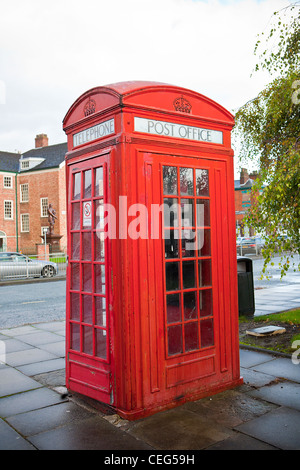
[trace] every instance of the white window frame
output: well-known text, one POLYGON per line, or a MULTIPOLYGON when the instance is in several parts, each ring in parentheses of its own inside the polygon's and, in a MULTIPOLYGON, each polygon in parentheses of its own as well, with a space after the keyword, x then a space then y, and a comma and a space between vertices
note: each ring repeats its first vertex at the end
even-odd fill
POLYGON ((4 219, 7 220, 13 220, 13 201, 9 200, 4 200, 4 219), (10 211, 10 216, 7 216, 6 213, 6 204, 9 203, 11 208, 10 211))
MULTIPOLYGON (((20 184, 20 202, 22 203, 29 202, 29 183, 24 183, 20 184), (27 186, 27 198, 25 201, 24 196, 24 190, 22 190, 22 187, 24 187, 27 186)), ((25 193, 26 195, 26 190, 25 193)))
POLYGON ((29 160, 24 160, 26 161, 21 161, 21 169, 28 169, 30 164, 29 160))
POLYGON ((3 175, 3 187, 7 189, 11 189, 13 188, 12 181, 12 176, 7 175, 3 175), (9 185, 5 184, 9 181, 10 182, 9 185))
POLYGON ((30 227, 29 223, 30 223, 29 217, 29 213, 25 213, 20 215, 21 219, 21 232, 24 233, 28 233, 30 231, 30 227), (28 231, 26 226, 24 230, 24 224, 25 226, 24 222, 23 217, 26 216, 28 217, 27 221, 28 219, 28 231))
POLYGON ((41 213, 41 217, 48 217, 48 197, 43 197, 41 198, 40 199, 40 205, 41 213), (42 203, 44 202, 42 201, 46 201, 46 205, 42 203))

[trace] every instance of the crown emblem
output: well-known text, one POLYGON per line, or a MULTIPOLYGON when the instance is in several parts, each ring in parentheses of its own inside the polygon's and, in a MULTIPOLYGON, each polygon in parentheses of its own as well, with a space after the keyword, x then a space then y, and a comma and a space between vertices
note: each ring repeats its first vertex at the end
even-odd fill
POLYGON ((96 103, 93 99, 89 98, 85 106, 84 107, 84 115, 87 116, 91 115, 91 114, 95 113, 96 107, 96 103))
POLYGON ((184 112, 186 113, 190 113, 192 108, 191 103, 182 96, 177 98, 172 102, 176 111, 184 112))

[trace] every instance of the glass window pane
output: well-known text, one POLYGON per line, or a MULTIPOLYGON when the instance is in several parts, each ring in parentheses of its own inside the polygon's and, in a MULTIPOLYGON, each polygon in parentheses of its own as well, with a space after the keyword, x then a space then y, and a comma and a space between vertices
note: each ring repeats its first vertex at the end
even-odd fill
POLYGON ((204 200, 198 199, 197 202, 196 217, 197 215, 197 226, 200 227, 206 226, 210 226, 210 217, 209 204, 209 200, 204 200))
POLYGON ((171 294, 166 296, 167 308, 167 323, 173 323, 181 321, 181 311, 180 298, 180 294, 171 294))
POLYGON ((90 198, 92 193, 91 190, 92 186, 90 185, 92 184, 91 179, 91 174, 92 176, 91 170, 86 170, 88 171, 84 171, 84 189, 83 198, 90 198))
POLYGON ((206 260, 204 259, 198 261, 198 267, 199 283, 199 287, 211 286, 211 261, 210 259, 206 260))
POLYGON ((104 261, 105 255, 105 249, 104 232, 95 232, 94 235, 94 259, 97 261, 104 261))
POLYGON ((80 288, 80 268, 78 263, 71 263, 71 289, 74 290, 79 290, 80 288))
POLYGON ((196 195, 199 196, 209 196, 209 183, 208 170, 198 169, 196 169, 196 195))
POLYGON ((80 199, 81 191, 81 173, 77 173, 73 175, 73 199, 80 199))
POLYGON ((191 168, 180 168, 180 194, 183 195, 194 195, 194 190, 193 173, 193 169, 191 168))
POLYGON ((78 351, 80 351, 80 325, 72 323, 71 322, 70 329, 70 345, 71 349, 78 351))
POLYGON ((178 227, 179 222, 178 219, 178 207, 179 207, 177 198, 164 198, 164 226, 167 227, 178 227))
POLYGON ((175 167, 163 166, 163 193, 167 195, 176 195, 177 193, 177 168, 175 167))
POLYGON ((210 229, 201 229, 197 231, 198 236, 197 243, 198 255, 199 257, 204 256, 210 256, 211 252, 210 237, 210 229))
POLYGON ((165 243, 165 258, 178 258, 179 256, 179 242, 178 238, 179 234, 178 235, 178 230, 166 230, 164 231, 165 243))
POLYGON ((103 265, 98 265, 98 264, 94 266, 95 282, 95 292, 100 294, 104 294, 105 292, 105 266, 103 265))
POLYGON ((82 320, 85 324, 86 323, 92 324, 93 322, 92 300, 92 296, 90 295, 82 295, 82 320))
POLYGON ((189 322, 191 323, 186 323, 184 326, 185 340, 185 351, 190 351, 195 350, 199 348, 198 333, 198 322, 189 322))
POLYGON ((195 231, 193 230, 184 229, 183 231, 182 229, 182 257, 195 257, 196 255, 196 250, 197 246, 196 242, 195 231))
POLYGON ((166 289, 167 291, 178 290, 179 288, 179 264, 178 262, 174 263, 173 262, 171 263, 166 263, 166 289))
POLYGON ((95 190, 94 195, 95 197, 103 195, 103 167, 98 167, 100 168, 96 168, 95 173, 95 190))
POLYGON ((83 284, 83 291, 88 292, 92 292, 92 265, 90 264, 85 264, 82 264, 82 274, 83 280, 82 278, 83 284))
POLYGON ((192 199, 181 199, 181 226, 184 227, 190 227, 195 225, 194 218, 194 200, 192 199))
POLYGON ((192 292, 185 292, 184 295, 184 320, 189 320, 198 318, 197 317, 197 311, 196 292, 194 291, 192 292))
POLYGON ((178 354, 183 352, 182 341, 182 326, 180 325, 173 325, 175 326, 170 326, 169 325, 167 335, 168 333, 168 354, 171 355, 178 354))
POLYGON ((104 297, 100 297, 96 296, 98 297, 94 297, 95 301, 95 324, 101 326, 105 327, 106 325, 106 300, 104 297))
POLYGON ((201 344, 201 348, 212 346, 214 345, 214 338, 213 323, 213 319, 205 319, 200 322, 200 330, 201 344))
POLYGON ((71 236, 71 259, 73 259, 75 260, 80 258, 80 233, 72 233, 71 236))
POLYGON ((91 245, 92 236, 91 232, 82 232, 82 259, 85 260, 91 260, 92 258, 92 243, 91 245))
POLYGON ((83 352, 90 355, 93 355, 93 328, 88 326, 83 326, 83 352))
POLYGON ((207 290, 203 290, 199 291, 199 303, 200 315, 201 317, 208 316, 212 315, 212 290, 210 289, 205 289, 207 290))
POLYGON ((72 216, 71 229, 76 230, 76 229, 80 229, 80 203, 73 203, 72 206, 72 216))
POLYGON ((195 279, 195 266, 194 261, 183 261, 182 264, 183 285, 183 289, 195 287, 196 282, 195 279))
POLYGON ((70 293, 70 316, 71 320, 80 321, 80 294, 78 293, 70 293))
POLYGON ((94 208, 95 206, 95 228, 99 230, 103 230, 104 228, 104 210, 103 199, 99 199, 101 200, 96 200, 95 203, 94 208))
POLYGON ((106 334, 106 330, 102 330, 97 328, 95 331, 96 335, 96 356, 101 358, 106 359, 107 358, 107 354, 106 339, 107 338, 106 334))

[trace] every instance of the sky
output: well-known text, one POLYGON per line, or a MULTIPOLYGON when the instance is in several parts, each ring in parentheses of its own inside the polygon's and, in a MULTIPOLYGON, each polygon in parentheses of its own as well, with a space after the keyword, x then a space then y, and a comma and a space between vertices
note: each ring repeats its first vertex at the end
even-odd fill
MULTIPOLYGON (((291 2, 286 0, 76 0, 0 0, 0 151, 24 152, 34 147, 35 135, 42 133, 48 134, 50 146, 67 140, 62 128, 63 118, 74 101, 83 93, 93 87, 129 80, 146 80, 169 83, 196 91, 216 101, 233 113, 250 99, 254 98, 270 80, 270 75, 260 72, 250 76, 258 59, 253 55, 258 33, 268 30, 273 12, 284 8, 291 2)), ((237 172, 238 160, 235 155, 235 166, 237 172)))

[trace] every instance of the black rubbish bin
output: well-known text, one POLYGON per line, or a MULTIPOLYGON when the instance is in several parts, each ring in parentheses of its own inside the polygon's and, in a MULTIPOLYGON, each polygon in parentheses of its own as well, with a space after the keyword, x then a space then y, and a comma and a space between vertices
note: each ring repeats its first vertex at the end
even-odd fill
POLYGON ((248 316, 253 316, 255 311, 254 287, 253 274, 253 268, 252 259, 246 257, 238 256, 237 259, 238 286, 238 296, 239 312, 239 316, 243 315, 248 316))

